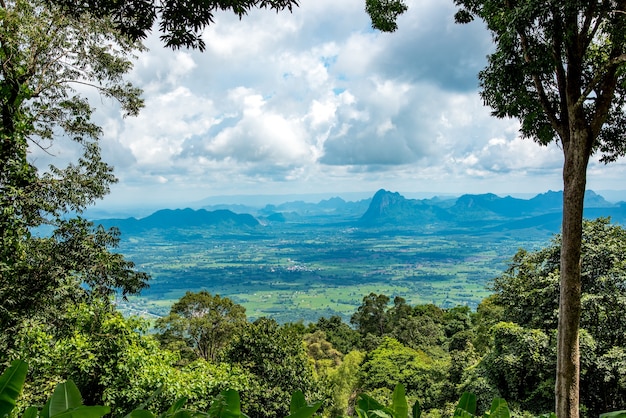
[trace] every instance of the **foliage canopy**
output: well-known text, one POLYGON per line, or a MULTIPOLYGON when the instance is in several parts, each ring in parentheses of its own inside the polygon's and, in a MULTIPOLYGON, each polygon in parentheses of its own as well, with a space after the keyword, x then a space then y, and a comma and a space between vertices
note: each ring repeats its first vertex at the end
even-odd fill
POLYGON ((0 308, 0 330, 13 326, 23 317, 61 307, 66 303, 85 297, 108 297, 118 290, 125 294, 135 294, 147 285, 148 276, 135 271, 133 263, 108 250, 117 245, 119 238, 115 230, 94 229, 92 224, 78 216, 87 206, 105 195, 116 180, 109 165, 102 161, 98 141, 102 129, 91 121, 93 110, 85 96, 85 88, 95 89, 102 97, 117 100, 124 115, 135 115, 143 104, 139 89, 126 82, 123 75, 132 68, 131 59, 133 52, 141 49, 141 45, 119 34, 114 28, 110 19, 82 15, 75 19, 69 18, 56 6, 38 0, 2 2, 0 13, 0 124, 0 298, 3 302, 0 308), (34 150, 51 156, 56 143, 77 151, 80 157, 64 166, 52 165, 45 171, 40 170, 29 155, 34 150), (55 231, 49 234, 42 230, 44 226, 55 231))
POLYGON ((112 0, 46 0, 50 3, 62 7, 63 11, 71 16, 78 17, 87 13, 99 18, 105 17, 110 18, 113 26, 123 34, 134 40, 144 40, 157 22, 161 33, 160 37, 165 46, 176 49, 181 47, 205 49, 205 43, 201 35, 204 28, 214 22, 215 13, 222 11, 229 11, 241 18, 254 8, 270 9, 278 12, 286 9, 291 12, 298 4, 298 0, 188 0, 184 1, 168 0, 127 0, 123 2, 112 0))
POLYGON ((160 338, 164 343, 179 341, 184 342, 200 358, 216 362, 218 356, 234 336, 236 332, 242 329, 246 323, 245 307, 234 303, 231 299, 217 295, 211 295, 207 290, 196 293, 188 292, 177 302, 171 308, 169 315, 158 319, 155 325, 161 331, 160 338))

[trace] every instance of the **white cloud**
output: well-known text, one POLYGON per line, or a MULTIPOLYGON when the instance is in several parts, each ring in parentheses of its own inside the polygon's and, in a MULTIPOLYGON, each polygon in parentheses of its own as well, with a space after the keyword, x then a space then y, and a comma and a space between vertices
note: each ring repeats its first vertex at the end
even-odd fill
MULTIPOLYGON (((145 90, 146 107, 138 118, 123 119, 103 106, 104 156, 114 164, 123 182, 150 184, 174 196, 219 193, 263 193, 346 190, 373 190, 383 187, 403 191, 430 190, 456 192, 535 188, 537 192, 559 187, 561 154, 557 147, 542 148, 531 141, 518 139, 518 122, 494 119, 478 95, 477 72, 486 64, 485 55, 492 49, 491 38, 480 23, 461 25, 453 24, 454 4, 435 0, 409 0, 409 12, 400 18, 398 31, 390 34, 372 31, 363 0, 304 0, 292 14, 259 10, 240 19, 229 14, 216 14, 216 23, 204 32, 207 51, 167 51, 156 37, 148 40, 150 51, 141 54, 131 78, 145 90)), ((625 172, 624 165, 605 166, 592 161, 590 176, 615 181, 625 172)))
POLYGON ((233 161, 262 163, 267 165, 288 167, 305 163, 309 152, 309 147, 307 143, 307 135, 301 120, 286 117, 267 108, 267 103, 260 94, 245 88, 239 88, 232 91, 229 96, 234 101, 239 103, 242 109, 241 114, 234 126, 224 128, 214 137, 205 139, 206 143, 205 148, 207 157, 222 160, 229 159, 233 161))
POLYGON ((182 152, 185 140, 195 135, 201 135, 205 133, 220 120, 213 116, 216 112, 212 101, 195 95, 187 88, 182 86, 170 91, 150 97, 146 102, 146 106, 138 117, 126 120, 125 129, 120 135, 130 150, 139 165, 153 168, 168 167, 173 163, 173 159, 182 152))
POLYGON ((332 124, 336 119, 336 112, 338 104, 337 98, 332 97, 320 100, 316 99, 313 99, 307 116, 309 117, 311 126, 314 129, 326 125, 332 124))

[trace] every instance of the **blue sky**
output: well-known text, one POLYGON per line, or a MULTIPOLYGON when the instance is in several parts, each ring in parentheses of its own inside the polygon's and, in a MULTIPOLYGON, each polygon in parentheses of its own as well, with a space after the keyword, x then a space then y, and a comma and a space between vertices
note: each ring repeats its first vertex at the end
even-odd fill
MULTIPOLYGON (((562 155, 557 146, 543 147, 518 137, 516 120, 494 120, 478 95, 477 76, 492 46, 490 36, 481 23, 455 25, 453 1, 431 0, 409 1, 409 10, 399 21, 399 30, 392 34, 374 32, 364 9, 364 0, 304 0, 292 14, 255 11, 240 21, 235 16, 221 15, 205 32, 206 52, 164 50, 155 36, 146 41, 149 51, 139 55, 130 79, 144 89, 146 105, 139 117, 123 119, 113 104, 94 101, 105 133, 102 142, 104 159, 114 165, 120 182, 99 206, 152 204, 171 207, 217 195, 325 193, 338 196, 345 192, 373 192, 380 188, 407 193, 535 193, 562 189, 561 174, 562 155)), ((596 190, 623 189, 624 161, 607 166, 591 161, 588 187, 596 190)))

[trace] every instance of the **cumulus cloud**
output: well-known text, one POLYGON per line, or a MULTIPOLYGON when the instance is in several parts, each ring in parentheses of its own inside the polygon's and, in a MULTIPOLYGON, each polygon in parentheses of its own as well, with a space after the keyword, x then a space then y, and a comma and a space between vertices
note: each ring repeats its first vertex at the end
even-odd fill
POLYGON ((231 94, 233 100, 239 103, 242 110, 238 120, 234 126, 225 128, 212 138, 207 138, 205 144, 206 156, 217 159, 225 159, 230 158, 235 161, 250 162, 256 162, 284 166, 289 166, 306 163, 306 158, 309 153, 307 142, 307 134, 300 120, 287 117, 281 114, 265 109, 266 102, 261 95, 247 89, 242 88, 234 90, 231 94))
MULTIPOLYGON (((253 11, 241 20, 228 14, 218 15, 215 24, 205 31, 206 52, 165 50, 157 38, 147 40, 149 51, 141 54, 130 78, 145 90, 146 106, 138 118, 121 119, 116 111, 105 110, 101 117, 105 132, 103 142, 104 156, 114 164, 121 179, 133 184, 150 184, 179 197, 184 190, 194 195, 217 193, 262 193, 346 190, 375 190, 381 187, 400 190, 493 191, 522 181, 524 186, 560 182, 561 151, 555 146, 544 148, 518 137, 517 121, 493 119, 478 95, 477 73, 486 63, 485 56, 492 50, 491 37, 482 24, 458 25, 453 23, 454 4, 436 0, 409 0, 409 11, 399 19, 399 31, 390 34, 373 31, 362 0, 303 0, 293 14, 253 11), (543 182, 528 182, 535 176, 543 178, 543 182)), ((592 162, 593 174, 605 172, 606 167, 592 162)))
POLYGON ((128 146, 138 164, 149 167, 166 167, 173 163, 173 159, 182 152, 184 141, 192 135, 199 135, 204 133, 218 121, 211 115, 215 113, 212 100, 194 95, 187 87, 180 86, 148 99, 145 107, 139 116, 126 122, 124 131, 121 135, 127 140, 128 146))

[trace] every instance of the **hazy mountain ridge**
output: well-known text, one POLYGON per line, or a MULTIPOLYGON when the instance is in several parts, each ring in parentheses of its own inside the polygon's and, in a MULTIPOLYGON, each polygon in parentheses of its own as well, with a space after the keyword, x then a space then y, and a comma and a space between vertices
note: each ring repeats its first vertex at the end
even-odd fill
POLYGON ((368 209, 359 220, 362 225, 369 226, 373 226, 389 224, 404 225, 411 225, 447 221, 449 216, 445 210, 439 205, 446 205, 446 201, 441 201, 437 199, 426 199, 422 200, 414 199, 408 199, 396 192, 391 192, 381 189, 373 197, 368 209))
MULTIPOLYGON (((259 210, 241 205, 232 205, 233 209, 249 209, 255 213, 236 213, 232 210, 223 208, 214 210, 168 209, 160 210, 144 218, 108 219, 97 221, 105 226, 118 226, 123 233, 132 234, 151 229, 180 229, 206 227, 228 230, 248 230, 271 226, 273 224, 323 223, 342 222, 365 228, 403 227, 434 231, 439 230, 474 229, 477 233, 481 231, 535 229, 558 232, 560 225, 562 201, 562 192, 549 191, 528 199, 515 198, 510 196, 500 197, 494 194, 466 194, 454 199, 443 199, 436 197, 428 199, 408 199, 399 193, 381 189, 371 198, 352 202, 336 197, 313 203, 301 201, 286 202, 278 205, 269 204, 259 210)), ((626 202, 610 203, 601 196, 590 190, 585 195, 585 216, 591 218, 610 215, 615 222, 626 223, 626 202)))
POLYGON ((223 209, 212 211, 208 211, 204 209, 195 210, 187 208, 185 209, 166 209, 160 210, 144 218, 108 219, 102 220, 95 222, 101 224, 106 227, 116 226, 123 232, 128 233, 136 233, 151 229, 166 229, 177 228, 182 229, 190 227, 220 227, 253 228, 261 224, 256 218, 249 214, 237 214, 229 210, 223 209))
POLYGON ((296 219, 306 216, 351 216, 349 215, 360 216, 366 210, 372 198, 355 201, 347 201, 340 197, 333 197, 333 198, 322 200, 316 203, 301 201, 303 200, 290 201, 278 204, 267 204, 261 208, 246 205, 236 204, 222 204, 203 206, 203 209, 211 211, 221 209, 225 209, 237 213, 248 213, 259 218, 267 218, 280 212, 287 219, 296 219))
MULTIPOLYGON (((549 191, 529 199, 520 199, 509 196, 501 197, 491 193, 475 195, 470 194, 462 195, 451 206, 449 201, 430 199, 418 200, 406 199, 399 194, 380 189, 375 195, 369 209, 360 220, 363 225, 372 227, 392 224, 399 225, 413 225, 420 224, 431 229, 438 227, 442 229, 472 229, 477 233, 498 230, 514 230, 534 228, 555 233, 559 231, 562 211, 562 192, 549 191)), ((596 218, 600 216, 610 216, 615 222, 626 223, 626 204, 616 204, 608 202, 601 196, 588 189, 585 198, 585 217, 596 218)))

